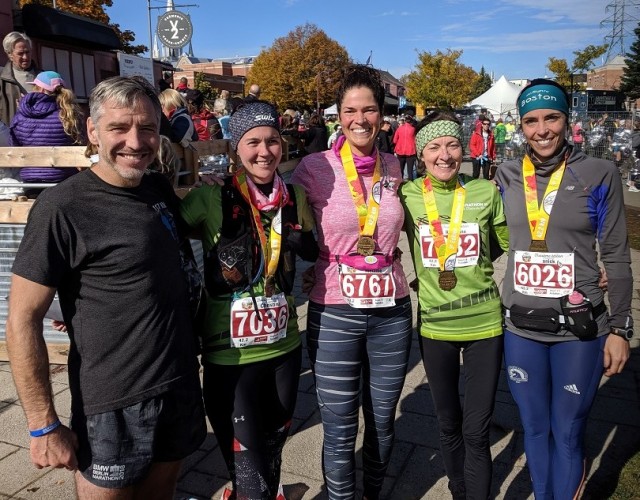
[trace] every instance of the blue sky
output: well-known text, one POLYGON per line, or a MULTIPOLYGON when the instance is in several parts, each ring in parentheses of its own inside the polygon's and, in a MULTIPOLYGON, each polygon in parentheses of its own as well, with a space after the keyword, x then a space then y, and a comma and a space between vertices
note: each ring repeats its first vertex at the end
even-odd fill
MULTIPOLYGON (((611 25, 600 26, 601 21, 613 16, 613 12, 604 10, 611 0, 348 0, 243 0, 239 2, 208 0, 173 0, 177 10, 190 14, 194 30, 192 41, 195 56, 214 58, 257 55, 262 49, 270 47, 275 39, 284 36, 293 29, 308 22, 315 24, 345 48, 355 62, 365 62, 371 51, 373 65, 398 77, 413 70, 417 62, 417 51, 432 51, 449 49, 463 49, 461 62, 479 71, 482 66, 497 79, 503 74, 509 79, 534 78, 549 74, 545 66, 550 56, 564 58, 571 64, 574 52, 590 44, 602 44, 612 29, 611 25), (198 7, 182 6, 197 3, 198 7)), ((114 5, 106 10, 113 22, 136 33, 136 43, 149 44, 148 0, 114 0, 114 5)), ((154 32, 157 18, 164 11, 152 9, 167 5, 166 0, 151 0, 151 18, 154 32)), ((635 18, 640 18, 640 13, 634 11, 635 18)))

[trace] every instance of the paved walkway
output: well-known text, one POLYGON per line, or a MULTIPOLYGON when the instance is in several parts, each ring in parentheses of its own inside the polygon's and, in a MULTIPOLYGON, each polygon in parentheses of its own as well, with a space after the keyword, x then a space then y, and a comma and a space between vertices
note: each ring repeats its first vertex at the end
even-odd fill
MULTIPOLYGON (((414 339, 407 379, 397 414, 396 443, 382 498, 405 500, 450 498, 438 447, 438 431, 428 384, 419 357, 418 344, 414 339)), ((611 379, 604 378, 589 419, 586 448, 589 459, 589 472, 583 499, 606 499, 615 487, 620 470, 628 459, 640 450, 640 395, 638 391, 640 374, 640 350, 636 340, 633 345, 632 357, 623 374, 611 379)), ((25 419, 17 398, 7 363, 0 363, 0 498, 41 499, 65 499, 74 497, 72 475, 65 470, 37 470, 30 463, 25 419)), ((322 432, 309 364, 305 354, 300 380, 295 420, 290 439, 285 447, 282 480, 287 498, 311 500, 324 498, 320 460, 322 432)), ((494 471, 493 489, 495 497, 501 499, 532 499, 523 448, 523 437, 516 406, 509 393, 503 371, 498 390, 496 407, 492 422, 491 436, 494 471)), ((175 498, 218 499, 227 481, 225 469, 211 429, 202 447, 185 462, 175 498)), ((70 403, 66 366, 51 366, 56 406, 61 417, 68 418, 70 403)), ((633 312, 636 323, 640 324, 640 285, 634 289, 633 312)), ((403 263, 410 280, 414 278, 406 241, 403 240, 403 263)), ((636 282, 640 284, 640 252, 632 251, 633 270, 636 282)), ((505 260, 501 259, 496 266, 495 280, 500 284, 504 277, 505 260)), ((306 302, 300 300, 298 309, 303 331, 306 326, 306 302)), ((361 459, 361 440, 357 446, 358 465, 361 459)))

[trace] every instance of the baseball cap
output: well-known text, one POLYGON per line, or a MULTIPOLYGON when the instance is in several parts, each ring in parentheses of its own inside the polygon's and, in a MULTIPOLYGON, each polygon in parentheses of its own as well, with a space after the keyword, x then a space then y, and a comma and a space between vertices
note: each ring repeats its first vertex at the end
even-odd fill
POLYGON ((65 82, 60 74, 54 71, 43 71, 37 75, 33 82, 27 82, 25 83, 35 85, 51 92, 55 91, 56 87, 61 86, 65 87, 65 82))

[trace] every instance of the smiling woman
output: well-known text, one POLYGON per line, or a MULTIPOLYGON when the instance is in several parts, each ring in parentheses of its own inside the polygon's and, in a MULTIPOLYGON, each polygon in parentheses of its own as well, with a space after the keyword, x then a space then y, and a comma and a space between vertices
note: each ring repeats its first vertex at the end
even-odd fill
POLYGON ((190 192, 181 203, 181 214, 190 227, 199 229, 203 237, 205 284, 207 291, 206 312, 198 329, 202 332, 204 377, 203 390, 207 414, 215 433, 232 482, 232 488, 224 493, 223 498, 284 498, 279 484, 281 455, 288 434, 295 405, 301 360, 301 344, 292 290, 296 269, 296 255, 311 262, 317 258, 318 248, 312 232, 313 220, 303 190, 284 182, 276 171, 281 155, 279 118, 274 107, 267 102, 254 100, 240 105, 229 119, 232 146, 237 152, 243 166, 222 185, 203 186, 190 192))
POLYGON ((504 251, 508 248, 508 234, 501 199, 493 184, 485 180, 475 179, 459 173, 462 160, 462 127, 458 119, 449 112, 434 111, 419 124, 415 139, 417 155, 425 164, 427 173, 424 177, 402 185, 399 196, 405 208, 405 228, 408 236, 418 283, 420 349, 440 429, 440 448, 453 499, 489 498, 492 474, 489 434, 489 422, 492 414, 503 352, 502 317, 498 288, 493 279, 492 242, 497 242, 504 251), (464 360, 464 406, 460 404, 460 355, 464 360))
POLYGON ((506 311, 505 364, 508 368, 510 389, 518 406, 525 433, 525 450, 535 498, 578 498, 585 476, 583 444, 588 414, 603 373, 609 377, 622 371, 629 356, 629 340, 633 335, 630 307, 633 283, 620 177, 614 163, 589 157, 567 142, 568 95, 555 81, 536 79, 523 89, 517 101, 526 140, 526 156, 521 160, 501 164, 495 179, 502 191, 510 234, 510 249, 502 296, 506 311), (598 261, 603 262, 608 279, 610 311, 608 315, 599 281, 598 261))
POLYGON ((354 65, 347 68, 337 95, 337 104, 343 135, 338 138, 330 150, 305 156, 295 171, 291 180, 304 186, 317 223, 321 250, 315 269, 315 283, 310 293, 308 320, 308 348, 315 379, 324 432, 323 461, 325 482, 329 499, 354 498, 356 489, 355 454, 359 408, 362 401, 365 426, 363 451, 364 498, 374 500, 379 497, 392 449, 396 407, 405 378, 411 339, 412 314, 408 285, 396 250, 404 215, 396 192, 402 179, 398 161, 393 155, 376 151, 375 140, 381 126, 384 91, 377 70, 363 65, 354 65))

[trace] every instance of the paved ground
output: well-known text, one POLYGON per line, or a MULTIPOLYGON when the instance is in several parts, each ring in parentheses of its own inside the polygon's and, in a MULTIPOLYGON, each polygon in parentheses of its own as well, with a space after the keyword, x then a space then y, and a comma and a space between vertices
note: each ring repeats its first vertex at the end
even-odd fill
MULTIPOLYGON (((396 443, 383 494, 384 499, 438 499, 449 498, 438 446, 437 426, 427 380, 420 362, 417 341, 414 340, 407 379, 397 414, 396 443)), ((583 498, 606 499, 615 486, 621 468, 628 459, 640 450, 640 395, 638 390, 640 374, 640 349, 636 340, 633 345, 632 357, 624 373, 612 379, 603 378, 588 424, 587 451, 589 459, 589 473, 583 498)), ((74 497, 71 473, 66 471, 35 469, 30 463, 25 419, 17 398, 7 363, 0 363, 0 498, 41 499, 65 499, 74 497)), ((292 434, 285 448, 282 479, 288 499, 314 500, 324 498, 320 461, 322 433, 309 364, 305 356, 300 378, 298 401, 292 434)), ((494 496, 501 499, 532 499, 523 448, 522 430, 518 418, 517 409, 509 393, 503 372, 499 386, 491 434, 494 463, 494 496)), ((226 475, 214 435, 210 431, 202 447, 185 462, 175 498, 217 499, 227 482, 226 475)), ((66 418, 69 414, 70 399, 67 381, 66 366, 52 366, 52 382, 59 414, 66 418)), ((633 299, 634 319, 640 325, 640 252, 633 251, 632 258, 636 284, 633 299)), ((405 240, 403 262, 410 279, 414 278, 405 240)), ((503 281, 505 261, 497 262, 495 278, 498 283, 503 281)), ((303 331, 306 324, 306 303, 301 300, 298 309, 303 331)), ((357 459, 360 464, 361 451, 358 443, 357 459)))

